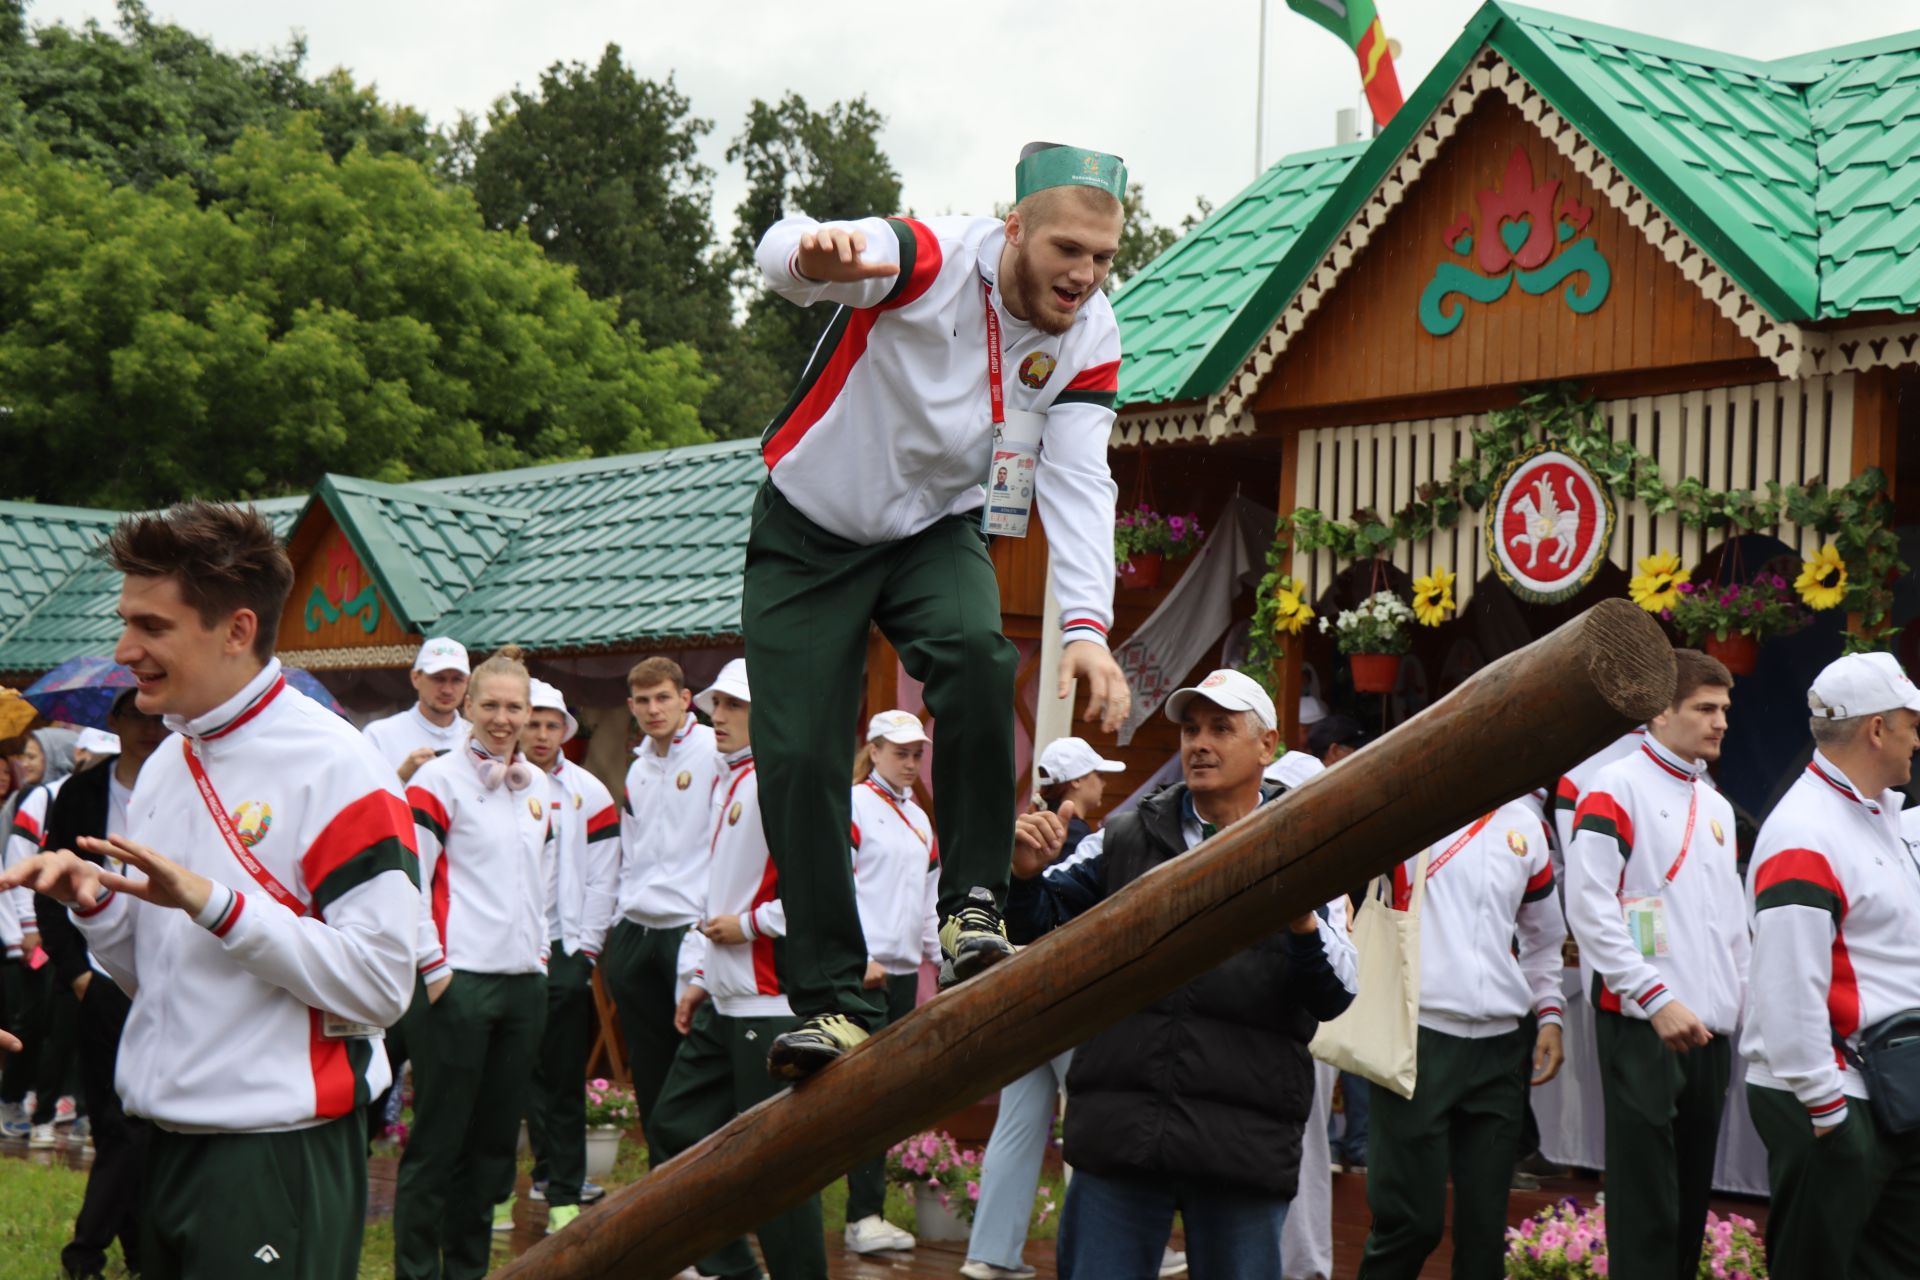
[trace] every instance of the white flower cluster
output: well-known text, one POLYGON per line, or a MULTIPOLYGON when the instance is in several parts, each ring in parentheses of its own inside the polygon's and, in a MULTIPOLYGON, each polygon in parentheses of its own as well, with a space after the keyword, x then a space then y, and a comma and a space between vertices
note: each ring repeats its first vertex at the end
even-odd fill
POLYGON ((1318 621, 1321 632, 1349 633, 1363 629, 1391 632, 1414 621, 1413 610, 1392 591, 1380 591, 1362 601, 1357 609, 1341 611, 1332 619, 1323 615, 1318 621))

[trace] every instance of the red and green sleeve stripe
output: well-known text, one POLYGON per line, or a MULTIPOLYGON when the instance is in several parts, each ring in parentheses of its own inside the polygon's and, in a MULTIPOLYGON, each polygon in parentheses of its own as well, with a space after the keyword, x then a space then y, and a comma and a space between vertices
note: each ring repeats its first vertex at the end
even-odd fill
POLYGON ((1829 913, 1837 924, 1845 918, 1848 908, 1846 895, 1826 856, 1814 850, 1795 848, 1780 851, 1765 861, 1754 874, 1755 911, 1764 911, 1784 906, 1809 906, 1829 913))
POLYGON ((1582 832, 1593 832, 1615 841, 1623 861, 1631 856, 1633 844, 1633 829, 1631 820, 1625 809, 1611 796, 1605 792, 1593 791, 1582 798, 1577 809, 1574 827, 1576 840, 1582 832))
POLYGON ((320 916, 331 902, 388 870, 403 872, 417 890, 419 877, 414 810, 394 794, 379 788, 344 807, 311 844, 302 859, 302 870, 308 889, 312 912, 320 916))
POLYGON ((443 846, 451 823, 446 809, 440 798, 422 787, 408 788, 407 801, 411 808, 412 821, 425 829, 443 846))
POLYGON ((1551 897, 1554 892, 1554 879, 1552 865, 1545 866, 1528 881, 1523 894, 1523 904, 1536 902, 1551 897))
POLYGON ((1054 405, 1082 403, 1110 409, 1114 407, 1117 396, 1117 383, 1120 361, 1115 360, 1086 368, 1076 375, 1056 397, 1054 405))
POLYGON ((617 839, 619 834, 619 813, 617 807, 611 803, 589 818, 586 825, 586 841, 590 844, 612 839, 617 839))

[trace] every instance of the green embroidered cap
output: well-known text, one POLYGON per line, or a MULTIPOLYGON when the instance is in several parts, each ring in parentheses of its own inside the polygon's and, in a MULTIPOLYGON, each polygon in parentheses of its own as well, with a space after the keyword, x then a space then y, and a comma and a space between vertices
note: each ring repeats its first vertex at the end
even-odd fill
POLYGON ((1117 198, 1124 198, 1127 180, 1126 164, 1120 157, 1106 153, 1054 143, 1034 142, 1023 148, 1016 170, 1016 202, 1038 191, 1060 186, 1090 186, 1107 192, 1117 198))

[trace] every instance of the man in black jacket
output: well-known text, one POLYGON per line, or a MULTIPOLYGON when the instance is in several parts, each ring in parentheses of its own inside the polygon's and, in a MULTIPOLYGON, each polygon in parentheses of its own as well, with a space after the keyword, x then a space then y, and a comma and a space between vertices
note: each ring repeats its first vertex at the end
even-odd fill
MULTIPOLYGON (((1174 1212, 1182 1214, 1193 1280, 1268 1280, 1281 1274, 1281 1230, 1297 1184, 1303 1129, 1311 1109, 1314 1081, 1307 1045, 1321 1021, 1339 1015, 1354 997, 1331 959, 1351 944, 1311 911, 1201 977, 1101 1033, 1077 1050, 1068 1077, 1064 1159, 1074 1167, 1057 1246, 1061 1280, 1148 1280, 1156 1274, 1174 1212)), ((1007 920, 1013 939, 1028 942, 1247 815, 1264 802, 1261 773, 1279 743, 1273 701, 1255 681, 1224 669, 1167 700, 1166 715, 1181 726, 1182 781, 1150 797, 1082 842, 1070 860, 1048 872, 1064 840, 1069 812, 1028 814, 1018 820, 1007 920)))
MULTIPOLYGON (((54 964, 55 980, 68 986, 79 1001, 77 1040, 83 1086, 96 1153, 72 1240, 61 1252, 65 1276, 84 1279, 104 1274, 108 1245, 118 1235, 129 1271, 138 1273, 140 1257, 136 1212, 145 1161, 147 1123, 124 1114, 115 1086, 117 1050, 130 1005, 129 997, 91 961, 84 939, 64 908, 41 895, 35 900, 44 946, 54 964)), ((140 769, 167 734, 159 717, 140 713, 129 688, 116 700, 107 727, 120 738, 121 751, 72 776, 49 811, 44 848, 80 850, 78 836, 100 837, 127 829, 127 803, 140 769)), ((81 852, 79 856, 97 861, 96 854, 81 852)))

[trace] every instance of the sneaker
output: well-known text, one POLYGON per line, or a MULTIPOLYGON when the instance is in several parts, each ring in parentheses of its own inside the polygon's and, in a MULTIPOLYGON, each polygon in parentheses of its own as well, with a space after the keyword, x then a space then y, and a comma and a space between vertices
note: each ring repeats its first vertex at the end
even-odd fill
POLYGON ((48 1149, 57 1146, 58 1136, 52 1123, 32 1125, 28 1142, 29 1149, 48 1149))
POLYGON ((1164 1251, 1158 1274, 1161 1277, 1172 1277, 1186 1274, 1188 1270, 1187 1258, 1185 1254, 1168 1246, 1164 1251))
POLYGON ((605 1198, 607 1193, 604 1187, 589 1180, 584 1180, 581 1185, 580 1202, 583 1206, 594 1204, 605 1198))
POLYGON ((987 888, 975 887, 969 893, 965 905, 942 923, 939 934, 943 957, 940 973, 940 985, 943 989, 968 979, 1011 955, 1014 949, 1007 938, 1001 914, 987 888))
POLYGON ((546 1202, 547 1180, 532 1181, 528 1199, 535 1202, 546 1202))
POLYGON ((511 1195, 493 1206, 491 1230, 495 1232, 511 1232, 514 1228, 513 1210, 517 1199, 511 1195))
POLYGON ((1520 1168, 1516 1167, 1510 1178, 1510 1190, 1517 1191, 1538 1191, 1542 1185, 1539 1177, 1520 1168))
POLYGON ((843 1014, 824 1014, 809 1018, 798 1027, 775 1038, 769 1052, 768 1069, 773 1079, 783 1081, 797 1081, 806 1078, 868 1039, 868 1031, 843 1014))
POLYGON ((53 1124, 58 1125, 68 1125, 73 1123, 77 1116, 77 1109, 74 1099, 70 1096, 62 1096, 57 1099, 53 1124))
POLYGON ((32 1129, 29 1112, 20 1103, 0 1103, 0 1138, 26 1138, 32 1129))
POLYGON ((959 1274, 967 1280, 1035 1280, 1037 1273, 1034 1268, 1023 1264, 1017 1268, 1007 1268, 983 1261, 969 1259, 959 1270, 959 1274))
POLYGON ((581 1208, 576 1205, 566 1205, 564 1206, 553 1206, 549 1211, 545 1234, 551 1236, 559 1233, 580 1216, 581 1208))
POLYGON ((88 1116, 81 1115, 75 1120, 70 1130, 70 1138, 89 1144, 92 1142, 90 1120, 88 1116))
POLYGON ((857 1254, 868 1254, 886 1251, 912 1250, 916 1244, 915 1237, 887 1222, 879 1215, 871 1215, 845 1227, 844 1238, 846 1248, 857 1254))

